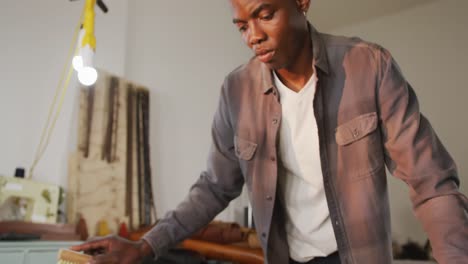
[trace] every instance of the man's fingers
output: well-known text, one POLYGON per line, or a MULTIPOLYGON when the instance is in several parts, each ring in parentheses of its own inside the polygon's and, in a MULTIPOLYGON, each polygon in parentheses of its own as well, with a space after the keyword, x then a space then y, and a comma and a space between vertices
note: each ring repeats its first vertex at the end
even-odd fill
POLYGON ((98 236, 90 237, 85 241, 87 242, 91 242, 100 240, 111 239, 115 237, 114 235, 109 235, 105 236, 98 236))
POLYGON ((95 256, 94 256, 90 262, 88 263, 93 264, 117 264, 118 262, 118 260, 115 255, 107 254, 103 254, 95 256))
POLYGON ((105 238, 103 239, 101 238, 96 240, 83 243, 83 244, 70 247, 71 250, 78 251, 93 251, 99 249, 104 249, 106 252, 109 246, 110 242, 111 241, 107 238, 105 238))
POLYGON ((94 256, 102 254, 105 254, 106 252, 106 250, 102 248, 98 248, 100 249, 92 250, 88 250, 84 251, 84 255, 85 254, 89 255, 94 256))

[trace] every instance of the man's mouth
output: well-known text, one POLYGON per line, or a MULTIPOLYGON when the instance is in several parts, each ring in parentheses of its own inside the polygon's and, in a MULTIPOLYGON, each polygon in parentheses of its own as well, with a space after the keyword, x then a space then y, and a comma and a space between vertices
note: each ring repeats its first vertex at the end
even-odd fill
POLYGON ((256 50, 255 55, 256 53, 256 56, 261 62, 266 63, 270 62, 275 54, 276 53, 272 50, 256 50))

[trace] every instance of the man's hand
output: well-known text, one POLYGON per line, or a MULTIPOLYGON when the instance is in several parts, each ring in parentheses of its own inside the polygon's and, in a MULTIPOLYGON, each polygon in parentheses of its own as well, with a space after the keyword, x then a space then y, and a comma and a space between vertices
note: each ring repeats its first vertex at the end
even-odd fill
POLYGON ((130 241, 117 236, 108 236, 83 243, 83 244, 71 247, 70 249, 76 251, 83 251, 88 254, 93 255, 93 259, 89 262, 92 264, 111 264, 115 263, 124 264, 133 264, 138 263, 145 257, 153 254, 151 247, 146 242, 142 240, 135 242, 130 241))

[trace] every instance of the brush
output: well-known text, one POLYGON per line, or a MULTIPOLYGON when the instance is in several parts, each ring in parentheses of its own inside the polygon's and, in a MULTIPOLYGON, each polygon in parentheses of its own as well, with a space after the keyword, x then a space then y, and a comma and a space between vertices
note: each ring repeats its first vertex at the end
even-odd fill
POLYGON ((57 264, 85 264, 89 262, 92 258, 92 256, 84 254, 78 252, 65 249, 61 249, 59 252, 58 256, 58 260, 57 264))

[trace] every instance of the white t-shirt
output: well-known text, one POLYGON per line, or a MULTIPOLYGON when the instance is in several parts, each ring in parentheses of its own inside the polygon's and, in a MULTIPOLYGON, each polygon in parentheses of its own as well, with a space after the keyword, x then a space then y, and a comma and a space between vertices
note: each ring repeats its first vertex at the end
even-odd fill
POLYGON ((274 72, 274 81, 279 93, 282 110, 282 119, 280 127, 279 146, 279 187, 281 198, 285 206, 287 217, 286 227, 290 256, 294 260, 300 262, 306 262, 316 257, 321 257, 329 255, 337 250, 337 244, 329 214, 323 181, 320 158, 318 132, 313 106, 313 102, 318 79, 315 72, 302 90, 296 92, 286 87, 274 72))

